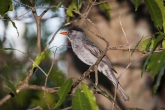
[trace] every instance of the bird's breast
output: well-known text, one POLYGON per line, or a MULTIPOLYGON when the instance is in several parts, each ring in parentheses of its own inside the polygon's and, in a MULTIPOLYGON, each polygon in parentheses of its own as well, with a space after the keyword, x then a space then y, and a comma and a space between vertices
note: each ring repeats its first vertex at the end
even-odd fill
POLYGON ((76 45, 72 44, 72 48, 74 52, 80 60, 88 65, 93 65, 96 61, 97 60, 95 56, 92 55, 94 54, 91 54, 88 50, 87 51, 83 45, 76 45))

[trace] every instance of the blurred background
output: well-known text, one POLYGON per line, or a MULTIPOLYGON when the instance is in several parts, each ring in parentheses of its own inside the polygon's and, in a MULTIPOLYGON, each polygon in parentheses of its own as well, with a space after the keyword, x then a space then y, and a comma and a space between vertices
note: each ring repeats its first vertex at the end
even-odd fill
MULTIPOLYGON (((36 46, 36 24, 33 15, 30 9, 13 1, 14 11, 8 13, 8 16, 12 19, 21 16, 20 18, 13 20, 18 28, 19 37, 16 30, 12 25, 10 21, 0 19, 0 75, 12 82, 15 87, 25 78, 32 64, 24 54, 15 50, 2 50, 2 48, 13 48, 26 53, 33 59, 35 59, 37 53, 36 46), (30 12, 22 16, 22 14, 27 12, 30 11, 30 12)), ((140 5, 137 11, 135 11, 135 7, 132 0, 115 0, 107 3, 110 7, 109 14, 102 8, 98 5, 93 6, 88 15, 88 17, 96 26, 100 28, 112 47, 120 47, 128 49, 128 43, 133 49, 143 36, 147 37, 151 37, 156 31, 148 13, 147 8, 143 2, 140 5), (125 31, 123 33, 122 27, 125 31)), ((116 103, 124 110, 128 108, 140 108, 146 110, 158 110, 163 107, 165 107, 165 81, 163 80, 165 76, 163 76, 160 86, 156 94, 152 96, 152 88, 155 80, 146 72, 141 78, 141 73, 143 62, 145 58, 141 52, 135 52, 131 57, 129 51, 115 50, 108 50, 107 55, 117 71, 116 77, 120 76, 119 81, 130 98, 127 102, 123 101, 119 93, 117 93, 117 98, 116 103), (130 67, 126 69, 127 65, 133 60, 137 60, 131 63, 130 67)), ((66 37, 59 34, 62 31, 66 31, 68 27, 61 29, 50 46, 51 51, 42 62, 40 66, 45 72, 49 71, 53 57, 55 52, 56 61, 53 69, 49 77, 47 87, 58 87, 68 78, 78 79, 89 67, 80 61, 74 54, 70 47, 70 43, 66 37)), ((89 38, 93 41, 103 50, 106 46, 104 42, 92 34, 88 29, 89 29, 96 34, 100 35, 99 31, 89 22, 85 21, 87 28, 80 18, 81 17, 73 12, 74 16, 69 16, 64 8, 52 8, 43 16, 41 25, 42 47, 42 51, 55 33, 58 30, 60 26, 67 22, 78 19, 71 25, 79 25, 85 32, 89 38)), ((47 107, 43 97, 43 91, 38 91, 28 90, 22 92, 16 97, 11 100, 0 108, 0 110, 23 110, 35 107, 39 105, 45 110, 47 107)), ((114 87, 111 82, 101 73, 99 73, 99 85, 112 96, 114 95, 114 87)), ((107 110, 111 109, 112 103, 107 99, 101 95, 96 94, 96 99, 101 110, 107 110)), ((44 85, 45 77, 43 73, 38 69, 30 81, 30 84, 40 85, 44 85)), ((37 15, 41 14, 44 9, 43 7, 47 7, 55 1, 53 0, 33 0, 37 8, 37 15)), ((1 76, 0 79, 0 98, 1 98, 11 91, 1 76)), ((52 107, 58 99, 56 94, 47 94, 48 100, 52 107)), ((90 5, 91 1, 83 0, 80 12, 85 13, 90 5)), ((94 73, 92 73, 90 78, 86 78, 84 82, 89 84, 94 83, 94 73)), ((69 97, 64 104, 57 109, 60 109, 70 106, 71 100, 69 97)), ((62 3, 62 7, 69 7, 73 0, 66 0, 62 3)), ((20 0, 21 3, 30 4, 27 0, 20 0)), ((57 5, 62 2, 57 1, 57 5)))

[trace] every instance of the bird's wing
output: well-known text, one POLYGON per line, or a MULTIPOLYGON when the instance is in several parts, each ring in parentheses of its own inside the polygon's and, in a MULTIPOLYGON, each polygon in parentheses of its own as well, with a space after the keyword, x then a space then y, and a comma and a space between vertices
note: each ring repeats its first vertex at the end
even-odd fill
MULTIPOLYGON (((84 42, 84 47, 89 51, 97 58, 99 58, 102 52, 94 43, 90 41, 91 42, 84 42)), ((107 63, 109 67, 116 73, 117 73, 113 66, 112 65, 110 61, 107 57, 106 55, 105 57, 103 57, 102 61, 106 63, 106 65, 107 63)))

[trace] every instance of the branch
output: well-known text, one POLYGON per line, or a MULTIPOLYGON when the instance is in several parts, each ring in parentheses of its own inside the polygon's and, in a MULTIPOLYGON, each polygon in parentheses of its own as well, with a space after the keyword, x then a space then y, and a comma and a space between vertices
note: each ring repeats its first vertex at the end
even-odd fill
MULTIPOLYGON (((55 90, 55 88, 47 88, 43 86, 32 85, 24 84, 25 85, 21 85, 19 88, 19 89, 16 90, 16 93, 19 93, 23 91, 24 90, 40 90, 44 91, 48 93, 57 93, 58 90, 55 90)), ((3 97, 0 101, 0 106, 1 106, 7 102, 8 101, 15 96, 15 94, 11 92, 12 93, 10 93, 3 97)), ((58 89, 57 87, 56 89, 58 89)))

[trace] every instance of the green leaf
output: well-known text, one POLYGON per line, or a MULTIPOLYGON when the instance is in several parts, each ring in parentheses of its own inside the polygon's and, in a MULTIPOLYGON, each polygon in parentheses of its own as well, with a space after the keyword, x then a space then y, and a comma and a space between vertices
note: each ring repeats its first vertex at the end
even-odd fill
POLYGON ((103 3, 105 4, 100 4, 99 6, 102 10, 106 12, 107 15, 110 19, 110 5, 107 3, 103 3))
POLYGON ((145 51, 150 51, 153 47, 153 40, 151 38, 147 38, 149 39, 146 39, 143 41, 142 42, 140 45, 141 46, 140 50, 145 51))
POLYGON ((153 53, 155 54, 151 55, 151 57, 148 63, 146 71, 149 71, 152 77, 154 77, 156 74, 157 73, 161 70, 162 70, 162 69, 165 65, 165 56, 164 58, 165 54, 165 50, 162 50, 164 51, 157 53, 153 53))
POLYGON ((93 93, 88 87, 88 86, 83 83, 81 83, 82 90, 85 95, 87 98, 90 104, 90 109, 88 110, 98 110, 98 105, 96 103, 96 99, 93 93))
POLYGON ((161 34, 159 35, 158 35, 154 41, 152 51, 153 52, 161 41, 163 40, 165 36, 161 34))
POLYGON ((141 78, 143 74, 147 67, 149 61, 151 57, 151 53, 146 59, 142 67, 141 78))
POLYGON ((83 92, 80 91, 80 89, 77 89, 74 94, 75 94, 74 98, 72 100, 72 109, 75 110, 90 110, 91 109, 89 101, 83 92))
POLYGON ((162 48, 165 49, 165 38, 162 42, 162 48))
POLYGON ((105 92, 107 91, 102 90, 98 85, 97 87, 99 91, 100 89, 100 93, 104 96, 107 97, 110 101, 115 103, 112 97, 105 92))
POLYGON ((9 11, 13 11, 13 9, 14 9, 12 4, 12 0, 10 0, 10 4, 9 11))
POLYGON ((11 91, 15 94, 16 94, 16 89, 12 82, 8 79, 7 79, 1 75, 0 74, 0 78, 3 79, 11 91))
MULTIPOLYGON (((158 5, 160 9, 162 16, 163 24, 164 32, 165 34, 165 9, 164 5, 163 0, 155 0, 155 1, 158 5)), ((159 19, 160 19, 160 18, 159 17, 159 19)))
POLYGON ((9 10, 10 8, 10 3, 11 5, 10 0, 0 0, 0 15, 4 16, 9 10))
POLYGON ((142 0, 133 0, 133 2, 135 5, 135 10, 136 12, 142 0))
POLYGON ((82 0, 72 0, 72 1, 67 10, 66 11, 67 16, 69 17, 73 17, 74 15, 72 10, 77 10, 77 11, 81 8, 82 4, 82 0))
POLYGON ((19 37, 19 33, 16 25, 15 22, 14 22, 7 16, 4 17, 9 20, 12 24, 15 29, 16 29, 18 35, 19 37))
POLYGON ((57 103, 53 108, 54 109, 61 105, 64 101, 66 97, 70 91, 72 86, 72 79, 71 78, 69 79, 62 84, 60 88, 59 87, 57 94, 58 92, 58 95, 60 98, 58 102, 57 103))
POLYGON ((34 69, 36 66, 37 68, 37 64, 38 66, 45 57, 45 54, 47 53, 43 52, 41 54, 36 57, 32 67, 34 69))
POLYGON ((153 87, 152 93, 155 94, 157 91, 158 87, 159 87, 162 76, 164 75, 165 65, 164 66, 158 74, 158 76, 156 82, 156 83, 153 87))
POLYGON ((136 45, 131 53, 131 57, 138 46, 141 42, 144 37, 142 37, 136 45))
POLYGON ((156 4, 156 0, 144 0, 148 8, 148 10, 151 16, 152 21, 153 21, 156 28, 160 28, 161 30, 163 22, 163 21, 162 17, 163 19, 161 12, 161 11, 157 3, 156 4))

